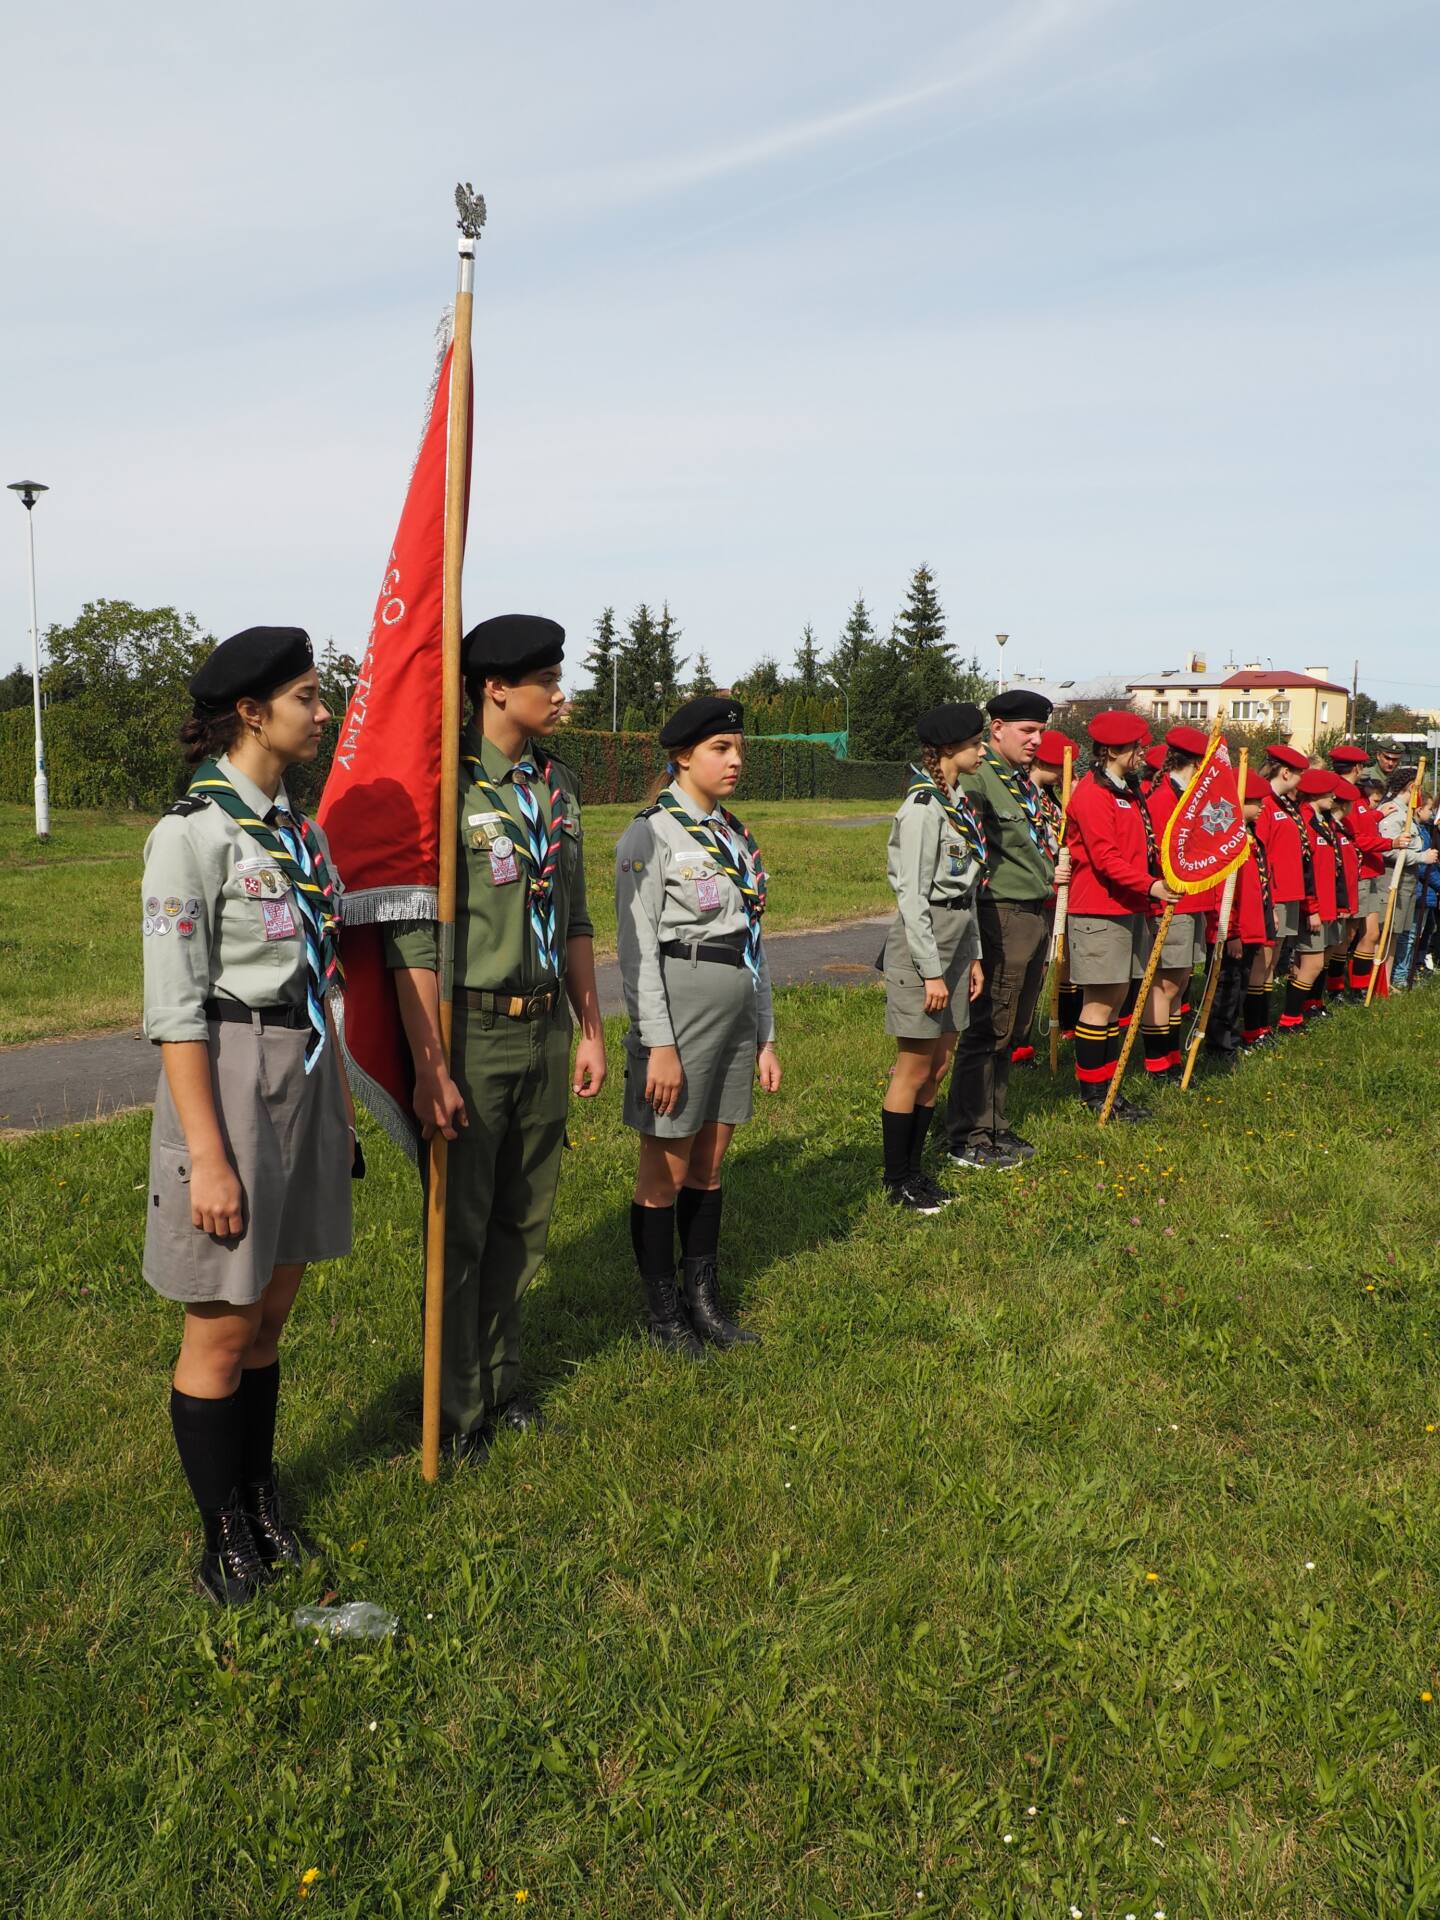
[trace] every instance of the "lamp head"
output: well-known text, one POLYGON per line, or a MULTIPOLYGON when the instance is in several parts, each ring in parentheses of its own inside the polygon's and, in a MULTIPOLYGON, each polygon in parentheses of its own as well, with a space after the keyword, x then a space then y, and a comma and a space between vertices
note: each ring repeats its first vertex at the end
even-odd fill
POLYGON ((16 493, 27 510, 32 510, 39 495, 50 489, 44 484, 29 479, 13 483, 8 483, 8 490, 16 493))

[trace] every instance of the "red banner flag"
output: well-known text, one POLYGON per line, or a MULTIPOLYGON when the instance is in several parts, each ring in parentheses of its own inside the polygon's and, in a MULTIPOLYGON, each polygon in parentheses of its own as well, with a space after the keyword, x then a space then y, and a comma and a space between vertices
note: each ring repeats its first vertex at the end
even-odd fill
POLYGON ((388 1132, 414 1156, 418 1137, 411 1109, 413 1071, 382 946, 382 923, 437 917, 442 615, 445 499, 452 348, 445 350, 430 412, 379 593, 364 655, 318 810, 342 881, 342 958, 346 973, 341 1031, 353 1088, 388 1132))
POLYGON ((1221 882, 1251 855, 1235 774, 1224 742, 1217 732, 1164 829, 1161 845, 1162 868, 1167 885, 1184 894, 1206 890, 1221 882))

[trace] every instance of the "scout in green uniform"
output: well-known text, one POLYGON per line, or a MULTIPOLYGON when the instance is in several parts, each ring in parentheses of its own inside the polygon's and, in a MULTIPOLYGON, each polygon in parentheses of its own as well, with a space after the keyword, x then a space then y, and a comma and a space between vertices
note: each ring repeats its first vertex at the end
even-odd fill
POLYGON ((474 713, 462 737, 452 1039, 449 1072, 440 1061, 436 932, 433 924, 397 922, 385 929, 385 948, 415 1069, 414 1110, 428 1141, 438 1128, 451 1143, 448 1157, 441 1413, 443 1436, 458 1461, 483 1459, 496 1424, 523 1431, 538 1419, 534 1399, 521 1391, 520 1302, 544 1253, 560 1167, 569 1090, 590 1098, 602 1089, 606 1068, 582 860, 580 810, 574 775, 546 747, 562 712, 563 628, 544 618, 512 614, 481 622, 464 640, 462 665, 474 713), (572 1077, 570 1006, 581 1028, 572 1077))
POLYGON ((959 1046, 947 1103, 947 1128, 951 1164, 962 1169, 1013 1170, 1035 1150, 1008 1125, 1008 1090, 1013 1044, 1028 1036, 1045 975, 1053 889, 1068 876, 1069 865, 1029 776, 1053 707, 1045 697, 1027 690, 1014 689, 989 700, 990 734, 979 769, 961 782, 970 805, 981 821, 988 847, 988 882, 979 907, 984 985, 959 1046))
POLYGON ((626 1039, 625 1122, 640 1134, 640 1159, 631 1212, 632 1243, 646 1295, 650 1337, 660 1346, 699 1360, 706 1342, 724 1348, 759 1338, 735 1324, 720 1305, 717 1267, 722 1204, 721 1167, 736 1127, 752 1116, 754 1078, 770 1093, 780 1084, 768 966, 761 937, 766 877, 755 842, 728 807, 743 765, 743 710, 729 697, 706 696, 687 703, 662 727, 659 738, 671 755, 671 782, 628 828, 616 849, 616 884, 619 961, 631 1027, 626 1039), (676 1287, 675 1240, 678 1225, 683 1287, 676 1287))
POLYGON ((280 1507, 273 1458, 279 1382, 278 1342, 308 1261, 340 1257, 351 1248, 350 1176, 364 1171, 326 995, 338 979, 334 920, 339 888, 322 831, 292 808, 282 781, 288 767, 314 760, 326 720, 308 637, 298 629, 255 628, 224 641, 189 684, 196 708, 180 734, 194 773, 189 793, 162 818, 146 842, 143 887, 144 1031, 161 1049, 162 1072, 152 1126, 144 1275, 157 1292, 185 1304, 185 1326, 170 1399, 174 1439, 204 1526, 201 1591, 226 1605, 251 1598, 279 1564, 301 1562, 306 1549, 280 1507))
POLYGON ((905 1210, 933 1216, 952 1198, 924 1170, 923 1156, 939 1089, 984 983, 976 905, 987 868, 985 835, 958 783, 977 769, 984 751, 983 714, 973 703, 951 703, 922 714, 915 725, 922 751, 909 788, 891 824, 887 850, 887 876, 898 906, 879 960, 886 986, 886 1031, 897 1040, 897 1054, 882 1108, 884 1186, 889 1202, 905 1210))

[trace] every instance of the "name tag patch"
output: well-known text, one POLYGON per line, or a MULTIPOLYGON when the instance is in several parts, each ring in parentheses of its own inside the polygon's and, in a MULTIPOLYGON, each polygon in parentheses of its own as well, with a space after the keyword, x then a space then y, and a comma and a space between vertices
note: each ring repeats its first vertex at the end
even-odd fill
POLYGON ((270 941, 294 937, 297 931, 296 923, 288 900, 273 901, 261 900, 265 940, 270 941))
POLYGON ((500 853, 497 846, 492 846, 489 852, 489 858, 492 882, 497 885, 513 883, 518 879, 518 867, 513 849, 507 853, 500 853))

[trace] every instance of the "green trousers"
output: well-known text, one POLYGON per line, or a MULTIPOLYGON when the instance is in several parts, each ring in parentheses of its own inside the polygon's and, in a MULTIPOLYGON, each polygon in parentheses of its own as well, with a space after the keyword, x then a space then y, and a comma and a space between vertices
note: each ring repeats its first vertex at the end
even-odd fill
POLYGON ((441 1420, 445 1435, 468 1433, 517 1392, 520 1382, 520 1302, 543 1257, 558 1180, 568 1104, 571 1020, 564 1003, 546 1018, 523 1022, 455 1006, 450 1071, 465 1101, 468 1123, 448 1146, 441 1420))

